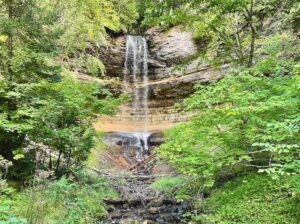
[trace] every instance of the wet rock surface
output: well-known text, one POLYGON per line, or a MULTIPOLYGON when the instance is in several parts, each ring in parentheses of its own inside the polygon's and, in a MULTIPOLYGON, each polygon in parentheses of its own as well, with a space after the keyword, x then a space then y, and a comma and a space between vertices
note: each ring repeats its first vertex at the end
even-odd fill
POLYGON ((114 148, 113 154, 111 152, 111 157, 118 161, 125 166, 128 170, 135 165, 149 157, 152 156, 152 149, 157 146, 158 146, 164 142, 164 135, 160 132, 153 132, 155 133, 147 132, 110 132, 105 134, 103 138, 103 142, 110 148, 114 148))
MULTIPOLYGON (((171 86, 175 89, 180 90, 185 89, 185 95, 190 94, 194 91, 190 86, 197 83, 204 83, 222 78, 228 66, 224 66, 220 69, 216 69, 209 66, 198 58, 196 54, 198 49, 197 44, 193 41, 192 32, 184 31, 181 26, 176 26, 165 32, 157 28, 149 29, 146 33, 146 37, 149 47, 149 58, 148 62, 149 72, 149 86, 151 94, 150 99, 158 100, 169 99, 177 100, 180 91, 170 92, 171 86)), ((125 36, 121 36, 111 41, 113 43, 106 47, 100 47, 100 58, 106 67, 106 75, 112 77, 124 78, 124 70, 126 46, 126 40, 125 36)))
POLYGON ((127 204, 114 209, 111 213, 110 218, 106 221, 109 223, 114 223, 118 224, 125 223, 149 223, 164 224, 168 224, 183 223, 180 215, 187 211, 189 209, 189 205, 186 203, 181 203, 171 202, 171 200, 166 200, 165 198, 159 206, 154 207, 150 207, 151 200, 149 203, 145 202, 139 202, 134 204, 130 203, 127 204))
POLYGON ((142 160, 137 159, 142 145, 138 144, 142 136, 138 133, 112 132, 107 134, 102 138, 108 148, 104 153, 106 158, 99 158, 99 165, 108 160, 111 167, 106 164, 104 166, 95 168, 94 172, 106 179, 111 188, 115 189, 119 196, 118 198, 108 198, 104 201, 108 209, 109 214, 105 223, 127 224, 138 223, 153 223, 162 224, 183 223, 181 216, 191 208, 189 202, 177 202, 176 199, 165 195, 150 186, 158 179, 178 176, 174 169, 159 158, 155 153, 155 148, 164 142, 164 135, 160 132, 147 133, 148 150, 144 152, 142 160))
MULTIPOLYGON (((134 109, 134 101, 123 107, 115 117, 103 117, 95 125, 96 130, 107 132, 122 130, 129 131, 140 131, 144 122, 137 122, 136 116, 142 121, 146 115, 149 119, 148 126, 150 131, 157 131, 164 130, 189 119, 195 115, 191 113, 182 113, 179 108, 175 109, 174 105, 180 103, 194 92, 193 85, 201 83, 205 83, 222 78, 228 69, 226 65, 219 69, 212 68, 198 58, 197 55, 198 45, 193 40, 191 32, 184 31, 182 27, 176 26, 165 32, 157 28, 153 28, 147 31, 145 35, 147 41, 149 54, 148 53, 147 90, 148 104, 147 113, 134 109), (134 120, 136 124, 134 128, 131 124, 134 120)), ((144 83, 125 83, 123 78, 126 78, 125 72, 126 50, 126 36, 121 36, 111 41, 114 43, 105 48, 101 48, 100 58, 106 66, 106 75, 110 77, 118 77, 124 86, 120 88, 121 92, 126 89, 134 96, 136 92, 141 92, 146 88, 144 83)))
POLYGON ((175 109, 174 105, 188 96, 193 92, 193 84, 201 82, 205 82, 219 78, 212 69, 196 61, 187 63, 184 69, 177 70, 176 64, 186 62, 195 55, 197 48, 193 42, 191 33, 182 31, 178 26, 165 33, 157 29, 149 30, 146 37, 127 35, 124 42, 124 37, 118 38, 115 44, 102 53, 106 57, 102 61, 106 64, 108 76, 119 77, 123 83, 123 90, 132 95, 132 102, 122 106, 118 115, 113 117, 102 118, 94 126, 96 130, 105 131, 103 141, 109 149, 102 155, 101 162, 105 161, 107 165, 101 168, 97 167, 96 172, 107 180, 110 186, 118 192, 119 198, 107 198, 105 201, 109 210, 108 223, 183 223, 181 217, 189 208, 189 203, 185 202, 179 203, 173 198, 155 190, 151 186, 157 179, 178 176, 168 164, 160 162, 153 149, 163 143, 164 137, 161 131, 179 122, 185 121, 192 117, 194 113, 181 113, 175 109), (200 70, 198 65, 202 66, 200 70))
POLYGON ((108 207, 109 215, 105 223, 115 223, 119 224, 124 223, 148 223, 164 224, 181 223, 185 223, 182 218, 182 215, 190 210, 190 204, 187 202, 178 202, 173 198, 165 197, 151 189, 150 185, 155 181, 156 177, 147 175, 140 179, 134 177, 131 179, 129 178, 120 185, 120 176, 117 181, 114 179, 110 180, 115 183, 119 183, 115 188, 122 197, 119 199, 108 199, 104 201, 108 207), (130 198, 130 196, 134 195, 136 196, 134 198, 130 198))
POLYGON ((109 45, 105 47, 100 47, 99 50, 100 59, 103 63, 105 66, 106 71, 106 75, 110 77, 118 77, 122 78, 123 76, 124 67, 125 59, 125 45, 126 41, 124 36, 121 36, 112 40, 111 40, 109 45))

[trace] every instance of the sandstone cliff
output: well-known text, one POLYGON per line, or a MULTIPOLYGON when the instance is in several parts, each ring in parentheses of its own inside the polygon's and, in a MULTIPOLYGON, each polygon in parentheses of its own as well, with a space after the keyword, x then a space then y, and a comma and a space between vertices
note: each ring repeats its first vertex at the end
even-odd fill
MULTIPOLYGON (((206 64, 197 57, 198 48, 193 40, 191 32, 184 31, 179 27, 174 27, 165 32, 154 27, 145 33, 148 44, 149 52, 149 122, 149 126, 150 130, 159 130, 171 127, 177 123, 188 119, 194 114, 186 113, 178 113, 174 108, 174 104, 179 102, 193 93, 193 86, 198 83, 205 83, 222 78, 226 70, 226 65, 221 69, 214 69, 206 64)), ((126 47, 124 35, 116 39, 112 45, 105 49, 101 49, 100 58, 106 66, 106 75, 110 77, 119 77, 122 81, 124 68, 126 47)), ((97 129, 105 131, 116 131, 121 130, 134 131, 139 128, 138 125, 132 126, 130 123, 132 116, 137 115, 132 112, 130 104, 121 108, 122 112, 113 118, 104 118, 95 125, 97 129)), ((142 85, 137 88, 144 88, 142 85)))

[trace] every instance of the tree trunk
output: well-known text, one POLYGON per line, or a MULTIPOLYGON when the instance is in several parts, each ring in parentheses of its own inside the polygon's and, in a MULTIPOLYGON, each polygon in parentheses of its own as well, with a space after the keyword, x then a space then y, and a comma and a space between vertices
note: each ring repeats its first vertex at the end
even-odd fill
POLYGON ((49 163, 49 170, 52 170, 52 157, 51 152, 50 150, 49 163))
POLYGON ((256 37, 255 33, 252 32, 251 40, 250 49, 249 59, 248 66, 249 68, 253 66, 254 53, 255 49, 255 43, 256 37))
POLYGON ((58 172, 61 158, 62 154, 62 151, 59 151, 59 155, 57 160, 55 173, 56 173, 57 176, 58 174, 58 172))
POLYGON ((66 167, 68 170, 70 165, 71 159, 71 155, 72 151, 70 148, 68 155, 67 163, 66 167))
POLYGON ((250 51, 249 56, 248 67, 252 67, 253 65, 254 54, 255 48, 256 33, 253 22, 253 4, 254 6, 253 0, 251 0, 250 7, 249 16, 248 14, 249 18, 249 23, 251 32, 251 36, 250 51))
POLYGON ((235 28, 236 38, 238 49, 238 57, 241 64, 244 65, 244 58, 243 49, 241 41, 240 33, 239 22, 239 14, 236 14, 235 17, 235 28))
MULTIPOLYGON (((9 32, 8 37, 8 71, 9 75, 8 80, 11 81, 12 81, 13 77, 12 60, 13 60, 13 37, 12 28, 9 32)), ((11 23, 13 20, 13 0, 10 0, 8 3, 8 16, 11 23)))

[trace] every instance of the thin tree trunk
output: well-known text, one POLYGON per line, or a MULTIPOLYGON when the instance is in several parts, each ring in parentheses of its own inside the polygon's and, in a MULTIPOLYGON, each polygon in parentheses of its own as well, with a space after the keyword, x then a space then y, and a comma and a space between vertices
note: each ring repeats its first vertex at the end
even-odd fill
POLYGON ((248 67, 252 67, 253 65, 254 53, 255 49, 255 45, 256 35, 254 31, 252 31, 251 38, 250 51, 249 58, 248 67))
POLYGON ((52 157, 51 152, 50 150, 49 163, 49 170, 52 170, 52 157))
POLYGON ((249 56, 248 67, 252 67, 253 66, 253 62, 255 47, 256 33, 253 22, 253 4, 254 6, 253 0, 251 0, 250 6, 249 17, 249 23, 251 31, 251 36, 250 51, 249 56))
MULTIPOLYGON (((8 33, 7 47, 8 53, 7 70, 8 70, 7 78, 8 82, 8 86, 9 90, 12 90, 13 86, 12 87, 13 75, 12 63, 13 59, 13 29, 11 26, 10 29, 8 33)), ((13 21, 13 0, 9 0, 7 3, 7 11, 9 20, 12 25, 13 21)), ((15 106, 13 101, 8 99, 7 104, 9 110, 14 110, 14 108, 15 106)), ((12 118, 11 113, 8 113, 8 120, 11 120, 12 118)))
POLYGON ((240 34, 239 23, 239 14, 236 14, 235 19, 235 28, 236 38, 238 49, 239 54, 238 56, 241 64, 244 65, 244 57, 242 45, 241 40, 240 34))
MULTIPOLYGON (((11 81, 12 81, 13 77, 12 60, 13 58, 13 34, 11 29, 8 35, 8 71, 9 75, 8 80, 11 81)), ((8 3, 8 16, 11 23, 13 20, 13 0, 10 0, 8 3)))
POLYGON ((63 151, 59 151, 59 153, 58 160, 57 160, 55 173, 58 175, 58 172, 61 158, 62 152, 63 151))
POLYGON ((71 160, 71 156, 72 150, 70 149, 68 154, 67 167, 66 165, 67 169, 68 169, 70 165, 71 160))

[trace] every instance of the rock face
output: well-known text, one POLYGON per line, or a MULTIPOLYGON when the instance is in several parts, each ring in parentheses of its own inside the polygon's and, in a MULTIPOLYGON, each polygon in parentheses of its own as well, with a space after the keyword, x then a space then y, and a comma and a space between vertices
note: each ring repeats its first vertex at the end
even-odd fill
POLYGON ((198 49, 196 44, 194 43, 191 32, 184 31, 179 27, 175 27, 164 33, 164 32, 156 28, 149 29, 146 34, 149 43, 150 59, 150 71, 149 78, 153 81, 149 83, 151 91, 150 98, 159 100, 174 99, 182 99, 190 95, 193 91, 193 86, 198 83, 204 83, 222 78, 225 73, 220 70, 214 69, 201 61, 197 56, 198 49))
MULTIPOLYGON (((148 65, 149 69, 148 77, 149 97, 149 131, 153 131, 162 130, 171 127, 176 123, 188 120, 194 114, 178 113, 174 108, 174 104, 180 102, 193 93, 193 85, 200 83, 205 83, 222 78, 227 70, 226 66, 218 70, 211 67, 206 64, 197 57, 198 48, 193 40, 191 32, 183 31, 180 26, 169 29, 166 33, 157 28, 153 28, 147 31, 145 35, 148 43, 149 57, 148 65)), ((101 58, 106 67, 107 75, 113 77, 119 77, 122 81, 124 69, 126 45, 124 36, 120 36, 110 48, 101 50, 103 53, 101 58)), ((130 126, 131 117, 137 115, 132 112, 130 105, 122 107, 120 114, 113 118, 105 118, 95 124, 96 129, 104 131, 117 131, 121 130, 138 131, 140 125, 130 126)), ((143 88, 142 84, 141 86, 136 88, 143 88)))
POLYGON ((175 64, 180 64, 189 57, 197 53, 197 48, 192 39, 192 34, 189 32, 181 31, 180 27, 175 27, 164 33, 160 29, 156 28, 152 28, 146 32, 146 36, 149 42, 150 53, 158 63, 162 63, 163 67, 170 67, 175 64))
POLYGON ((112 44, 107 47, 103 47, 99 49, 100 60, 104 63, 106 70, 106 74, 111 77, 118 77, 122 78, 123 76, 124 67, 125 59, 125 36, 121 36, 112 41, 112 44))

